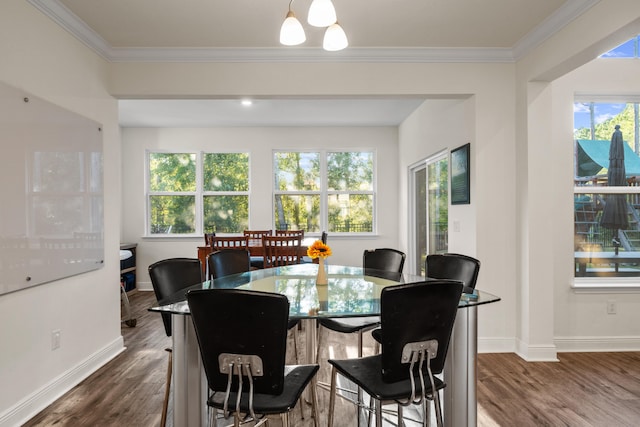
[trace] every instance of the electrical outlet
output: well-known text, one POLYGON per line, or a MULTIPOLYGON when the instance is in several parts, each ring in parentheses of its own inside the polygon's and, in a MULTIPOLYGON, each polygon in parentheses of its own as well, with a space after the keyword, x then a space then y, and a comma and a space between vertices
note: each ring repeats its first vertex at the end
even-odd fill
POLYGON ((614 300, 608 300, 607 303, 607 314, 616 314, 617 312, 617 308, 616 301, 614 300))
POLYGON ((61 332, 59 329, 52 331, 51 340, 51 349, 54 350, 60 348, 61 332))

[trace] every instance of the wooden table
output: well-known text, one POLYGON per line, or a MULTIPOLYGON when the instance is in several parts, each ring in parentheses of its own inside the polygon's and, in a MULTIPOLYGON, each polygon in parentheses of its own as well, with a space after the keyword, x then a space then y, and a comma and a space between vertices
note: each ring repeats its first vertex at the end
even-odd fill
MULTIPOLYGON (((249 243, 248 247, 251 257, 264 257, 264 250, 261 239, 249 239, 248 243, 249 243)), ((212 252, 212 246, 198 246, 198 259, 200 260, 204 275, 206 268, 206 259, 208 255, 212 252)), ((308 247, 308 243, 304 241, 300 249, 300 257, 306 256, 308 247)))
POLYGON ((615 272, 618 272, 619 264, 633 264, 640 263, 640 252, 636 251, 632 251, 628 252, 624 251, 620 251, 617 255, 615 252, 575 252, 574 258, 577 265, 577 276, 582 277, 587 275, 586 264, 614 264, 615 272))

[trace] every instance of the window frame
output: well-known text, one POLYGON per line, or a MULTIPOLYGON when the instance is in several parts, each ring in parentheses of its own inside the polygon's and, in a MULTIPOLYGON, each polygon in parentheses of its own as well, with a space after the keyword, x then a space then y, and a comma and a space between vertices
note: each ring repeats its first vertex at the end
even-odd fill
POLYGON ((310 196, 320 195, 320 210, 319 231, 308 232, 309 235, 319 234, 323 231, 329 231, 329 196, 338 194, 357 195, 372 195, 372 231, 368 232, 339 232, 331 231, 331 236, 348 236, 352 237, 359 236, 377 236, 377 178, 378 174, 377 157, 377 151, 373 148, 355 148, 343 149, 328 148, 316 149, 303 148, 301 149, 276 149, 272 150, 272 171, 271 175, 272 187, 271 209, 272 217, 272 226, 274 230, 277 229, 276 218, 273 214, 275 211, 275 200, 277 195, 284 195, 293 196, 297 195, 310 196), (328 156, 332 153, 370 153, 372 157, 372 191, 354 190, 328 190, 328 156), (276 153, 318 153, 320 168, 320 190, 278 190, 276 187, 276 153))
MULTIPOLYGON (((640 276, 619 277, 606 276, 594 277, 575 277, 575 252, 572 256, 574 268, 572 275, 571 287, 574 292, 579 293, 640 293, 640 284, 638 280, 640 276)), ((581 94, 574 97, 574 105, 577 103, 594 103, 609 104, 613 103, 626 104, 640 103, 640 97, 636 94, 621 95, 597 94, 581 94)), ((629 186, 623 187, 591 186, 578 186, 574 185, 572 196, 573 201, 576 195, 597 193, 600 194, 640 194, 640 187, 629 186)), ((575 180, 576 171, 575 156, 572 165, 575 180)), ((574 233, 575 231, 575 217, 574 219, 574 233)), ((574 144, 576 138, 574 134, 574 144)))
MULTIPOLYGON (((145 152, 145 227, 144 238, 184 238, 201 237, 204 233, 204 198, 208 196, 226 196, 230 195, 246 196, 248 205, 248 222, 250 217, 251 187, 251 177, 250 172, 247 176, 248 187, 246 191, 220 191, 204 190, 204 160, 205 154, 246 154, 248 159, 248 165, 249 173, 251 170, 251 152, 243 150, 231 151, 175 150, 147 149, 145 152), (195 191, 185 191, 181 192, 167 191, 151 191, 150 186, 151 171, 150 168, 150 159, 151 155, 156 153, 163 154, 195 154, 196 158, 195 185, 195 191), (195 197, 194 207, 195 211, 194 217, 195 225, 193 233, 159 233, 155 234, 151 233, 151 196, 191 196, 195 197)), ((238 233, 242 233, 241 229, 238 233)))

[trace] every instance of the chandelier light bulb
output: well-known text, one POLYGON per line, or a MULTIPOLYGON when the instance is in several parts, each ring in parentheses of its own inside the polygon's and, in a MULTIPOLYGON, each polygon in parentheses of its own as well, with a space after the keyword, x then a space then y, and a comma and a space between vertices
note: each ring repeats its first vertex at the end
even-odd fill
POLYGON ((306 36, 303 28, 301 24, 290 9, 281 27, 280 34, 280 43, 284 45, 291 46, 302 44, 306 41, 306 36))
POLYGON ((323 48, 328 51, 338 51, 343 49, 348 46, 348 42, 347 37, 344 31, 340 25, 336 21, 334 24, 329 26, 325 32, 323 43, 323 48))
POLYGON ((327 27, 337 22, 337 17, 335 8, 331 0, 313 0, 309 9, 308 18, 308 23, 313 26, 320 27, 327 27))

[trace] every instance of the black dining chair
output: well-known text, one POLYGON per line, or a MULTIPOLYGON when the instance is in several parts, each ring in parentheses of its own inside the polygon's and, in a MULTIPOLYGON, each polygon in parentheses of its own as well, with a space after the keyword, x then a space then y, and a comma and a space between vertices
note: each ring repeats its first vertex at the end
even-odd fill
POLYGON ((319 368, 317 364, 286 366, 285 361, 289 303, 286 296, 280 294, 233 289, 190 290, 187 297, 209 388, 207 403, 209 410, 209 425, 215 424, 218 411, 222 411, 225 418, 234 415, 234 426, 249 419, 258 422, 269 414, 280 414, 283 426, 289 427, 289 413, 295 406, 307 385, 311 382, 312 414, 317 426, 315 376, 319 368))
MULTIPOLYGON (((149 274, 157 301, 161 304, 165 300, 181 290, 202 282, 203 281, 201 265, 199 259, 185 258, 170 258, 153 263, 148 268, 149 274)), ((164 400, 163 405, 161 421, 162 426, 166 425, 167 414, 172 374, 172 349, 167 347, 168 357, 168 366, 164 400)), ((171 315, 168 313, 161 313, 166 335, 171 338, 172 332, 171 315)))
MULTIPOLYGON (((403 252, 398 250, 389 248, 380 248, 373 250, 365 250, 363 254, 363 267, 366 275, 383 276, 387 273, 394 275, 396 279, 402 272, 406 256, 403 252)), ((318 324, 323 327, 332 331, 342 333, 358 333, 358 357, 362 357, 363 349, 363 333, 379 326, 380 322, 379 316, 370 316, 366 317, 340 318, 322 318, 318 319, 318 324)), ((316 356, 316 361, 318 359, 322 341, 322 331, 318 330, 318 352, 316 356)))
POLYGON ((209 275, 208 280, 239 273, 247 272, 251 270, 251 261, 249 249, 243 248, 245 249, 223 249, 213 252, 207 256, 207 270, 209 275))
MULTIPOLYGON (((425 265, 426 277, 433 279, 446 279, 459 281, 463 283, 463 293, 472 293, 475 288, 479 273, 480 267, 480 261, 472 257, 466 255, 451 253, 443 254, 428 254, 425 260, 425 265)), ((381 340, 380 329, 374 329, 371 334, 378 344, 381 340)))
MULTIPOLYGON (((318 332, 316 355, 316 361, 319 361, 323 338, 322 328, 325 328, 332 331, 345 334, 352 334, 357 333, 358 337, 358 357, 363 357, 363 334, 368 331, 377 328, 380 324, 380 316, 367 316, 365 317, 337 318, 319 318, 318 323, 319 327, 318 332)), ((394 276, 387 278, 396 279, 401 275, 403 268, 406 256, 403 252, 390 248, 379 248, 372 250, 365 250, 363 254, 363 267, 366 275, 371 275, 379 277, 384 277, 388 274, 394 276)), ((359 388, 354 394, 358 396, 355 403, 359 406, 363 406, 361 389, 359 388)), ((345 389, 346 392, 353 393, 351 390, 345 389)), ((351 399, 343 395, 344 399, 351 400, 351 399)), ((327 384, 321 383, 322 387, 327 384)))
POLYGON ((438 391, 445 387, 445 383, 435 375, 442 373, 463 286, 461 282, 438 280, 390 286, 383 288, 381 295, 382 350, 380 354, 357 359, 335 360, 330 358, 329 363, 332 367, 328 426, 332 427, 337 389, 337 373, 351 381, 375 400, 374 409, 377 427, 382 427, 382 406, 386 404, 397 404, 398 425, 403 425, 402 406, 422 405, 425 426, 430 424, 430 401, 434 402, 438 427, 442 425, 442 413, 438 391))
MULTIPOLYGON (((250 253, 247 249, 224 249, 213 252, 207 256, 207 262, 209 279, 214 279, 234 274, 248 272, 252 269, 250 253)), ((299 361, 297 348, 298 338, 297 327, 300 322, 298 318, 290 318, 288 322, 288 329, 292 330, 294 350, 296 361, 299 361)))
POLYGON ((425 262, 425 267, 426 277, 437 279, 449 279, 462 281, 464 285, 463 293, 472 293, 475 288, 480 269, 480 260, 466 255, 453 253, 446 253, 444 254, 433 254, 427 255, 425 262))

